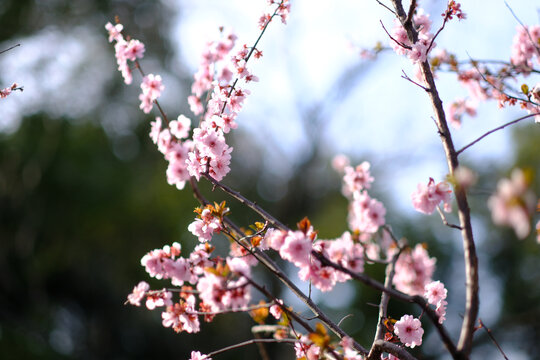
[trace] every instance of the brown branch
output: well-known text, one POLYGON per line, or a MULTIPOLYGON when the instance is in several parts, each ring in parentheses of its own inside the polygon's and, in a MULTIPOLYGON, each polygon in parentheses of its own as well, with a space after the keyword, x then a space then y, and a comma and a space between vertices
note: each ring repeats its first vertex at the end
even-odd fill
POLYGON ((416 85, 422 89, 427 92, 429 92, 429 89, 424 86, 413 80, 406 74, 404 70, 402 70, 403 75, 401 77, 406 80, 407 80, 415 85, 416 85))
POLYGON ((403 293, 390 287, 387 287, 383 284, 362 273, 356 273, 338 264, 333 262, 320 253, 312 250, 312 255, 320 261, 323 265, 328 266, 345 273, 356 280, 379 291, 383 292, 396 299, 404 302, 415 303, 425 312, 437 330, 441 339, 450 353, 454 358, 458 358, 458 354, 456 347, 445 328, 442 324, 439 323, 439 317, 435 311, 429 305, 423 297, 419 296, 411 296, 403 293))
MULTIPOLYGON (((329 318, 324 313, 310 298, 303 293, 273 261, 272 259, 258 248, 251 249, 241 242, 237 242, 243 248, 257 258, 257 260, 265 266, 269 270, 303 302, 307 305, 310 310, 316 315, 318 319, 322 322, 340 338, 347 336, 351 337, 346 333, 336 324, 329 318)), ((205 205, 209 203, 200 192, 194 178, 190 178, 190 183, 192 187, 195 197, 201 204, 205 205)), ((224 223, 237 233, 243 236, 243 231, 232 221, 228 218, 223 218, 224 223)), ((366 355, 368 352, 365 348, 355 341, 353 341, 354 348, 366 355)))
POLYGON ((406 49, 411 50, 412 48, 411 46, 404 44, 398 41, 392 37, 385 27, 382 21, 382 19, 380 22, 383 29, 389 37, 389 38, 402 47, 406 49))
POLYGON ((378 4, 390 11, 392 14, 396 15, 396 13, 389 7, 383 3, 379 0, 376 0, 378 4))
POLYGON ((407 24, 412 24, 414 13, 416 9, 416 0, 412 0, 410 5, 408 13, 404 23, 407 24))
MULTIPOLYGON (((487 79, 483 72, 478 67, 476 62, 469 56, 471 63, 485 82, 491 86, 492 88, 508 97, 508 98, 513 99, 517 101, 524 102, 532 104, 536 106, 540 106, 540 104, 537 103, 528 99, 519 98, 519 97, 511 95, 498 88, 497 86, 487 79)), ((510 87, 501 81, 503 85, 511 90, 514 90, 516 93, 515 89, 510 88, 510 87)))
MULTIPOLYGON (((456 186, 455 193, 463 242, 466 280, 466 292, 465 311, 456 353, 451 354, 456 358, 468 358, 471 352, 474 330, 479 308, 479 300, 478 262, 472 229, 470 211, 466 194, 464 189, 456 186)), ((427 60, 420 64, 422 72, 435 115, 437 127, 445 153, 450 175, 452 176, 459 165, 458 156, 456 152, 446 118, 442 101, 438 93, 431 68, 427 60)), ((418 31, 410 24, 405 24, 406 17, 401 0, 392 0, 396 12, 408 35, 409 41, 414 44, 418 38, 418 31)))
POLYGON ((502 125, 487 132, 478 138, 462 148, 460 150, 456 151, 456 155, 460 154, 467 149, 477 143, 484 138, 491 134, 508 126, 512 125, 528 118, 540 115, 540 111, 539 113, 535 113, 529 114, 509 122, 502 125))
POLYGON ((390 353, 395 356, 402 360, 415 360, 417 359, 402 347, 396 344, 389 342, 381 340, 376 340, 372 346, 380 353, 385 352, 390 353))

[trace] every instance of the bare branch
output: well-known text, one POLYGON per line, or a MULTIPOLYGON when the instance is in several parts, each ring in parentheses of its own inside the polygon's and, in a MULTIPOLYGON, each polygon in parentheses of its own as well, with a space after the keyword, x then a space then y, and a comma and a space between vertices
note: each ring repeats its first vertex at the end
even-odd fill
POLYGON ((2 54, 13 49, 13 48, 21 46, 20 42, 19 44, 14 45, 4 50, 0 51, 0 54, 2 54))
POLYGON ((501 347, 492 334, 491 330, 487 327, 485 325, 480 318, 478 320, 481 328, 483 328, 486 332, 492 341, 501 353, 503 356, 505 360, 509 360, 505 353, 504 352, 501 347))
POLYGON ((228 351, 236 349, 249 345, 260 343, 287 343, 294 344, 299 341, 295 339, 277 339, 271 338, 273 339, 252 339, 233 345, 214 351, 208 354, 207 353, 208 357, 211 357, 225 352, 228 351))
POLYGON ((385 27, 382 21, 382 20, 380 21, 381 25, 386 33, 389 37, 389 38, 402 47, 406 49, 411 50, 412 48, 411 46, 404 44, 398 41, 392 37, 385 27))
POLYGON ((207 173, 200 174, 214 185, 214 186, 219 188, 226 193, 230 195, 260 215, 264 219, 277 228, 284 230, 291 230, 283 224, 278 220, 263 209, 254 202, 246 198, 238 192, 216 180, 211 176, 207 173))
POLYGON ((404 70, 402 70, 403 75, 401 77, 406 80, 407 80, 415 85, 416 85, 422 89, 427 92, 429 92, 429 89, 424 86, 413 80, 406 74, 404 70))
POLYGON ((380 1, 381 0, 376 0, 378 4, 390 11, 392 14, 396 15, 396 13, 389 7, 380 1))
POLYGON ((459 226, 454 224, 449 223, 447 220, 445 215, 442 211, 438 205, 436 208, 439 214, 440 215, 444 225, 455 229, 461 230, 463 229, 459 226))
POLYGON ((487 132, 472 142, 462 148, 456 152, 457 155, 461 154, 461 153, 481 140, 491 134, 508 126, 512 125, 521 121, 535 116, 540 116, 540 111, 539 113, 535 113, 529 114, 509 122, 491 130, 487 132))
POLYGON ((408 352, 402 347, 396 344, 381 340, 376 340, 373 345, 380 353, 385 352, 390 353, 395 356, 402 360, 416 360, 416 358, 408 352))

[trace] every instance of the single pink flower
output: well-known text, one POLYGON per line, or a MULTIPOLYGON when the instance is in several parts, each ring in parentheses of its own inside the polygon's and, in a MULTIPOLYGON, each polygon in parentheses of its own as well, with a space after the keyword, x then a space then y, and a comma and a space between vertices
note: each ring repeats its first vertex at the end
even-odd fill
POLYGON ((422 344, 422 338, 424 331, 419 320, 415 318, 411 315, 403 315, 400 320, 395 323, 394 328, 394 333, 398 336, 400 340, 405 346, 413 348, 422 344))

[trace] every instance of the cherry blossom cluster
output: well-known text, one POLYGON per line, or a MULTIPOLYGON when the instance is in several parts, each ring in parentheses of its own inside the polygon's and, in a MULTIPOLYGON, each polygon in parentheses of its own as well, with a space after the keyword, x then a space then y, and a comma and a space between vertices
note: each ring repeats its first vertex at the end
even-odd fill
POLYGON ((439 323, 441 324, 445 321, 447 301, 445 300, 447 296, 447 290, 444 285, 444 284, 439 281, 433 281, 425 286, 425 291, 424 296, 427 300, 429 304, 433 305, 437 308, 435 310, 439 318, 439 323))
MULTIPOLYGON (((218 181, 222 180, 229 171, 232 148, 226 144, 224 135, 237 127, 236 119, 238 112, 242 109, 245 99, 251 93, 248 89, 240 87, 240 81, 244 84, 254 81, 258 81, 258 77, 251 73, 247 66, 250 57, 259 58, 263 55, 255 46, 249 47, 245 44, 233 54, 237 38, 235 34, 222 30, 222 39, 217 42, 209 42, 202 54, 198 71, 194 76, 194 82, 192 86, 192 94, 187 98, 191 109, 195 115, 203 115, 198 127, 193 130, 193 143, 186 162, 189 175, 195 177, 198 181, 202 173, 207 173, 218 181), (202 100, 205 93, 209 93, 211 97, 204 108, 202 100)), ((288 15, 290 8, 288 1, 269 1, 269 5, 275 5, 273 15, 268 15, 267 23, 275 16, 280 16, 284 24, 288 15)))
POLYGON ((413 21, 418 32, 418 39, 416 43, 412 44, 408 37, 406 30, 403 27, 399 19, 394 19, 394 27, 391 32, 392 40, 391 46, 398 55, 405 55, 414 63, 420 63, 427 60, 428 52, 433 49, 436 45, 433 41, 435 36, 430 31, 432 23, 429 17, 429 14, 426 14, 423 9, 419 8, 413 17, 413 21))
POLYGON ((10 87, 6 87, 6 88, 0 90, 0 98, 5 98, 9 95, 10 95, 13 90, 18 89, 18 85, 15 83, 13 83, 10 87))
POLYGON ((540 65, 540 25, 536 25, 529 27, 519 25, 521 26, 517 26, 517 32, 514 37, 511 52, 511 63, 527 74, 533 69, 533 63, 532 59, 536 57, 536 63, 540 65))
POLYGON ((440 182, 436 184, 433 178, 429 178, 428 184, 420 183, 417 186, 417 190, 411 194, 413 206, 416 210, 425 214, 432 214, 441 202, 444 204, 444 209, 447 213, 451 211, 451 205, 450 201, 452 192, 448 183, 444 182, 440 182))
POLYGON ((142 58, 145 51, 144 44, 137 40, 133 39, 125 40, 122 34, 123 26, 124 25, 120 24, 113 25, 109 22, 104 26, 109 33, 109 42, 115 41, 115 54, 118 66, 118 69, 122 74, 124 81, 128 85, 132 83, 132 72, 130 67, 128 64, 128 60, 132 62, 139 58, 142 58))
MULTIPOLYGON (((290 11, 290 4, 289 0, 282 1, 276 0, 268 0, 268 4, 271 5, 277 4, 278 6, 275 12, 276 15, 280 17, 283 24, 286 24, 290 11)), ((259 28, 262 30, 270 23, 274 16, 269 13, 264 13, 259 19, 259 28)))
POLYGON ((417 244, 413 249, 408 249, 403 252, 398 259, 395 265, 395 269, 396 273, 393 279, 393 284, 398 290, 411 295, 423 295, 425 291, 425 287, 432 281, 432 277, 435 270, 436 259, 430 257, 425 247, 421 244, 417 244))
POLYGON ((455 15, 459 20, 466 19, 466 14, 462 12, 461 8, 461 4, 456 2, 452 0, 448 3, 446 11, 441 14, 441 16, 447 20, 452 20, 455 15))
POLYGON ((497 185, 497 191, 488 200, 488 206, 491 211, 493 222, 498 225, 512 226, 517 236, 522 239, 529 235, 531 231, 531 217, 535 209, 536 197, 530 188, 530 180, 522 169, 513 169, 510 179, 504 178, 499 181, 497 185))
POLYGON ((371 186, 371 184, 374 180, 370 173, 370 163, 364 162, 354 167, 349 165, 350 161, 345 155, 337 155, 333 161, 333 166, 338 172, 343 173, 343 183, 342 194, 350 200, 348 221, 351 231, 369 235, 376 233, 381 226, 385 224, 386 209, 380 201, 370 197, 367 191, 371 186))
MULTIPOLYGON (((404 344, 405 346, 413 348, 422 344, 422 339, 424 331, 420 319, 415 318, 411 315, 406 314, 402 316, 393 326, 390 326, 389 330, 393 330, 393 333, 398 336, 400 342, 404 344)), ((439 323, 442 324, 445 320, 447 301, 446 303, 447 291, 443 284, 439 281, 428 282, 425 286, 423 294, 428 303, 436 306, 435 314, 439 315, 439 323)), ((388 333, 386 337, 389 339, 393 338, 392 334, 388 333)), ((399 270, 395 270, 399 275, 399 270)))
POLYGON ((185 331, 189 333, 200 332, 200 323, 199 316, 204 316, 205 321, 211 321, 217 313, 241 309, 247 306, 251 298, 248 281, 244 276, 250 276, 250 263, 245 258, 228 256, 224 261, 219 258, 211 258, 213 247, 207 243, 199 244, 187 258, 180 257, 180 245, 176 242, 172 246, 166 246, 162 249, 156 249, 143 256, 141 263, 146 269, 150 276, 160 279, 170 279, 173 286, 180 287, 177 300, 173 300, 173 293, 165 289, 157 291, 149 290, 149 285, 144 282, 139 283, 128 297, 128 301, 134 305, 139 306, 142 299, 146 298, 146 307, 151 310, 158 307, 166 307, 162 314, 162 323, 164 327, 171 327, 177 332, 185 331), (184 285, 185 281, 195 286, 196 290, 192 287, 184 285), (199 306, 197 311, 197 302, 199 306))
POLYGON ((540 38, 540 25, 530 26, 519 26, 513 41, 510 61, 497 67, 492 64, 489 66, 476 61, 470 61, 470 67, 464 69, 463 64, 457 61, 455 56, 442 49, 430 59, 431 64, 435 71, 443 65, 448 65, 448 71, 456 72, 458 80, 469 92, 469 99, 457 99, 449 104, 446 108, 451 125, 456 128, 460 128, 462 115, 466 114, 472 117, 476 115, 476 109, 479 103, 491 99, 496 100, 500 108, 519 105, 530 114, 536 114, 535 121, 540 123, 540 82, 531 87, 524 83, 519 93, 508 84, 516 81, 517 76, 521 76, 525 79, 534 69, 533 59, 537 58, 535 63, 540 64, 540 46, 538 42, 540 38))

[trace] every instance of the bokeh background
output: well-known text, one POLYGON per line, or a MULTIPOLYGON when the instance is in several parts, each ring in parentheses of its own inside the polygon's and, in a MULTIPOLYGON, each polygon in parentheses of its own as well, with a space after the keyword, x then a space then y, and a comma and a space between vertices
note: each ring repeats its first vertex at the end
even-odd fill
MULTIPOLYGON (((137 77, 132 86, 125 86, 116 68, 112 45, 108 44, 104 24, 118 14, 127 33, 145 43, 144 71, 163 75, 166 90, 160 102, 171 117, 190 114, 186 99, 204 42, 217 37, 219 25, 235 29, 241 43, 252 43, 258 34, 257 21, 267 1, 171 0, 2 0, 0 7, 0 51, 20 42, 21 46, 0 55, 0 87, 16 82, 25 88, 0 101, 0 359, 113 359, 188 358, 192 348, 207 352, 250 338, 251 318, 241 314, 223 316, 196 335, 178 334, 161 326, 160 313, 123 305, 127 295, 141 279, 160 289, 167 284, 149 280, 139 260, 149 250, 177 241, 189 252, 197 240, 187 231, 196 203, 188 189, 180 191, 166 184, 165 163, 148 138, 150 116, 139 111, 137 77)), ((446 167, 425 93, 401 78, 401 70, 413 75, 411 65, 391 52, 383 52, 375 62, 361 60, 358 49, 387 41, 379 20, 391 28, 391 14, 375 2, 293 0, 289 25, 272 24, 260 45, 265 56, 252 66, 259 79, 239 119, 240 127, 230 140, 234 147, 232 171, 224 181, 253 199, 291 226, 308 215, 323 238, 338 237, 346 228, 346 201, 340 193, 340 178, 330 167, 331 156, 344 151, 356 162, 370 160, 376 180, 372 194, 385 202, 388 223, 412 244, 425 242, 437 260, 436 278, 445 282, 450 291, 448 325, 455 338, 461 321, 464 285, 461 242, 455 232, 443 226, 437 216, 423 216, 413 213, 409 194, 430 176, 442 181, 446 167)), ((485 204, 498 179, 509 174, 514 167, 528 168, 534 176, 533 189, 540 194, 540 128, 524 121, 518 126, 496 133, 463 155, 462 161, 479 174, 479 182, 471 192, 471 204, 481 267, 481 317, 511 359, 540 359, 535 343, 540 337, 540 249, 533 236, 519 242, 511 230, 493 226, 485 204)), ((517 22, 503 1, 484 2, 462 1, 468 20, 450 23, 437 42, 462 57, 508 60, 517 22)), ((351 314, 342 325, 364 345, 373 338, 379 294, 357 284, 344 284, 329 295, 312 294, 336 321, 351 314)), ((499 110, 494 103, 481 104, 478 118, 466 119, 462 129, 453 133, 459 147, 488 130, 523 114, 519 109, 499 110)), ((413 352, 422 359, 446 358, 441 344, 428 325, 423 347, 413 352)), ((203 183, 202 190, 212 199, 229 201, 235 220, 244 225, 257 219, 253 214, 203 183)), ((508 2, 524 24, 539 24, 537 6, 528 0, 508 2)), ((446 102, 467 94, 450 74, 439 75, 440 92, 446 102)), ((500 354, 481 329, 476 336, 475 358, 501 358, 500 354)), ((220 359, 261 358, 258 349, 254 346, 216 357, 220 359)), ((257 275, 276 294, 303 308, 262 270, 257 275)), ((424 0, 422 4, 438 25, 445 2, 424 0)), ((271 358, 293 357, 290 346, 268 346, 271 358)), ((391 315, 396 318, 413 309, 392 300, 391 315)), ((367 271, 381 279, 383 269, 375 265, 367 271)), ((532 76, 524 80, 531 85, 539 81, 532 76)))

